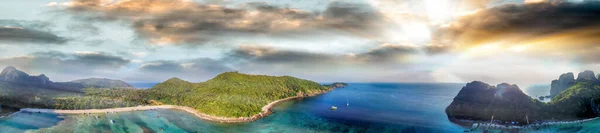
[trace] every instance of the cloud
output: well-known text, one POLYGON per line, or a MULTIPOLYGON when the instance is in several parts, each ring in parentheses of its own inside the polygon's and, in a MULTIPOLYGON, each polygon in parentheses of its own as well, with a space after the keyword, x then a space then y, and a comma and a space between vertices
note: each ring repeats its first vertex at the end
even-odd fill
POLYGON ((398 45, 385 43, 365 53, 357 54, 353 56, 356 60, 364 61, 377 62, 402 62, 406 59, 405 58, 417 53, 418 49, 417 46, 407 45, 398 45))
POLYGON ((82 51, 73 53, 67 53, 56 51, 49 51, 45 52, 35 52, 24 56, 8 57, 0 58, 0 66, 14 66, 25 71, 43 73, 50 75, 56 74, 54 79, 65 80, 72 80, 76 77, 101 76, 108 76, 105 74, 115 74, 123 67, 131 62, 130 60, 120 57, 101 52, 82 51))
POLYGON ((29 21, 7 20, 0 20, 0 42, 9 43, 21 43, 44 44, 64 44, 69 41, 69 39, 57 35, 51 32, 49 29, 50 24, 45 22, 37 21, 29 21))
POLYGON ((49 3, 45 6, 53 7, 54 6, 58 6, 58 3, 56 2, 51 2, 49 3))
POLYGON ((224 62, 217 60, 209 58, 194 58, 196 59, 184 60, 179 60, 175 61, 171 60, 158 60, 154 61, 144 62, 139 69, 144 72, 168 73, 172 73, 179 74, 183 73, 195 75, 208 74, 212 74, 225 72, 233 70, 224 63, 224 62))
POLYGON ((142 58, 147 56, 149 54, 146 52, 132 52, 131 54, 135 56, 135 57, 142 58))
POLYGON ((320 62, 320 64, 326 64, 336 62, 341 58, 334 55, 330 55, 318 53, 313 53, 300 51, 280 50, 272 47, 258 46, 247 45, 243 45, 238 48, 234 50, 227 54, 226 60, 236 61, 241 62, 249 63, 266 64, 292 64, 301 65, 303 64, 308 65, 312 65, 315 63, 320 62))
POLYGON ((216 5, 198 3, 187 0, 145 0, 108 2, 99 0, 74 0, 65 4, 67 12, 73 14, 77 17, 93 21, 118 21, 130 23, 140 39, 144 39, 153 44, 201 44, 205 42, 223 40, 240 34, 248 36, 260 34, 302 34, 309 30, 331 30, 335 29, 345 31, 359 35, 375 34, 383 20, 378 11, 368 5, 337 2, 331 3, 326 10, 316 13, 309 11, 279 7, 262 3, 247 3, 235 8, 216 5))
MULTIPOLYGON (((234 71, 226 63, 222 61, 209 58, 194 58, 196 59, 182 60, 160 60, 144 62, 138 69, 140 73, 138 75, 144 75, 145 79, 142 80, 152 80, 157 81, 162 80, 166 80, 167 78, 176 77, 194 81, 203 81, 223 72, 234 71)), ((135 80, 141 80, 138 78, 130 77, 130 79, 135 80)))
POLYGON ((383 44, 364 53, 343 54, 345 55, 337 54, 317 53, 311 52, 287 50, 282 50, 271 47, 247 45, 244 45, 228 53, 226 57, 221 60, 236 62, 236 66, 262 66, 262 64, 269 65, 280 66, 280 67, 293 69, 299 67, 310 69, 331 68, 335 68, 336 66, 355 65, 378 66, 384 64, 409 64, 408 58, 417 54, 418 47, 406 45, 383 44))
POLYGON ((522 52, 530 54, 529 56, 537 56, 547 58, 569 57, 571 60, 583 63, 598 63, 600 60, 591 57, 598 57, 596 53, 600 52, 600 39, 596 36, 600 36, 600 2, 594 1, 587 1, 575 3, 571 2, 553 1, 544 1, 542 2, 530 2, 522 5, 510 4, 498 6, 491 8, 478 10, 470 14, 464 16, 453 22, 446 25, 442 25, 435 34, 434 41, 438 44, 445 47, 452 46, 452 49, 460 51, 466 54, 479 53, 493 53, 522 52))

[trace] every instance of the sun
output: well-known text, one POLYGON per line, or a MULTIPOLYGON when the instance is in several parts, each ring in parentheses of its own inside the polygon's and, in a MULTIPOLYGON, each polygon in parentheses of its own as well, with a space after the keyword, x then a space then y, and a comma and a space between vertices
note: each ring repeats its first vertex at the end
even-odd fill
POLYGON ((451 19, 452 15, 451 5, 450 4, 450 0, 424 0, 424 5, 428 16, 431 22, 431 23, 438 24, 451 19))
POLYGON ((407 40, 408 40, 414 44, 418 44, 426 42, 430 40, 431 40, 431 32, 428 24, 427 23, 419 22, 409 22, 402 25, 402 31, 404 34, 407 40))

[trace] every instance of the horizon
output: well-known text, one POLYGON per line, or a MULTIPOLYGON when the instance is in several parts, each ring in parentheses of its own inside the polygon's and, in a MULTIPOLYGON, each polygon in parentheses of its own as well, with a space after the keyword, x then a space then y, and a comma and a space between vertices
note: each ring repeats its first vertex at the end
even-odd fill
POLYGON ((129 82, 158 82, 174 77, 196 82, 207 80, 222 72, 235 71, 251 74, 276 75, 288 75, 322 82, 342 81, 346 82, 439 83, 463 83, 477 80, 489 83, 508 83, 526 86, 548 83, 564 72, 580 72, 584 70, 600 70, 600 61, 596 59, 600 41, 593 36, 598 35, 600 20, 595 20, 600 11, 600 2, 591 0, 461 0, 457 1, 445 0, 374 0, 325 1, 315 0, 300 1, 286 0, 281 1, 267 0, 237 1, 211 0, 176 0, 172 1, 152 0, 33 0, 3 2, 0 14, 0 67, 15 66, 31 74, 45 74, 57 81, 65 81, 90 77, 98 77, 123 80, 129 82), (554 14, 553 17, 538 14, 554 14), (511 13, 510 9, 521 9, 511 13), (571 21, 553 21, 558 19, 571 21))
POLYGON ((198 132, 406 132, 600 132, 600 5, 600 0, 4 0, 0 6, 0 69, 4 68, 0 74, 0 132, 167 132, 171 133, 198 132))
MULTIPOLYGON (((357 82, 335 81, 314 81, 320 84, 327 84, 336 82, 353 83, 360 83, 358 84, 366 83, 387 84, 464 84, 476 81, 480 81, 478 80, 472 80, 474 81, 464 82, 357 82)), ((165 80, 161 81, 137 82, 123 81, 130 84, 158 84, 173 78, 176 78, 194 83, 197 83, 204 82, 211 79, 209 79, 202 81, 193 81, 176 77, 172 77, 165 80)), ((550 83, 540 83, 536 84, 530 84, 525 86, 521 86, 520 89, 524 91, 528 91, 527 90, 537 86, 544 85, 550 85, 550 83)), ((67 82, 82 79, 89 79, 93 78, 104 79, 109 79, 111 78, 99 77, 91 77, 75 79, 68 80, 62 81, 56 81, 52 80, 52 77, 48 76, 45 73, 44 75, 51 79, 50 80, 50 81, 57 82, 67 82)), ((19 68, 12 66, 7 66, 5 69, 9 67, 13 67, 20 71, 22 71, 30 75, 31 76, 37 76, 42 74, 32 74, 19 69, 19 68)), ((230 72, 234 72, 243 74, 254 75, 263 75, 265 74, 252 74, 244 73, 236 71, 227 71, 230 72)), ((506 82, 502 82, 498 83, 487 83, 493 86, 497 86, 494 84, 499 84, 508 83, 506 82)), ((267 76, 289 76, 294 77, 296 76, 290 75, 265 75, 267 76)), ((572 73, 576 77, 580 74, 576 74, 573 72, 566 72, 562 74, 572 73)), ((519 84, 509 83, 507 84, 515 85, 519 86, 519 84)), ((212 77, 215 77, 223 73, 220 73, 212 77)), ((296 78, 304 79, 306 78, 297 77, 296 78)), ((600 76, 600 72, 596 75, 600 76)), ((116 80, 122 80, 120 79, 113 79, 116 80)), ((308 80, 312 80, 310 79, 305 79, 308 80)), ((587 71, 589 70, 585 70, 583 71, 587 71)), ((594 70, 590 70, 588 71, 592 71, 594 70)), ((227 72, 222 72, 225 73, 227 72)), ((483 82, 486 83, 488 82, 483 82)))

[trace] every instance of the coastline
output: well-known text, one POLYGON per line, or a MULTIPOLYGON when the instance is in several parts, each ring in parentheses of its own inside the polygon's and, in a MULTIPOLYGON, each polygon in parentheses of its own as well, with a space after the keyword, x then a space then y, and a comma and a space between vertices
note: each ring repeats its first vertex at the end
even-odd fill
MULTIPOLYGON (((200 112, 193 108, 185 106, 169 105, 144 106, 130 107, 117 108, 101 109, 96 109, 74 110, 64 110, 48 109, 28 108, 24 108, 19 111, 37 113, 37 112, 42 113, 68 114, 84 114, 89 113, 93 114, 104 113, 115 113, 120 112, 139 111, 159 109, 175 109, 184 111, 195 115, 195 116, 205 120, 210 121, 224 123, 235 123, 252 122, 267 116, 273 113, 272 108, 276 105, 280 103, 294 99, 301 98, 310 97, 326 93, 340 87, 333 87, 328 90, 323 91, 311 94, 307 94, 280 99, 272 102, 262 107, 262 111, 261 112, 250 117, 238 117, 238 118, 214 116, 200 112)), ((14 114, 19 112, 15 112, 14 114)))
POLYGON ((490 123, 487 121, 476 121, 472 120, 454 119, 449 119, 451 122, 458 125, 466 128, 475 129, 481 128, 486 129, 523 129, 538 128, 546 126, 548 126, 566 124, 574 124, 587 122, 600 119, 600 117, 593 117, 595 118, 590 118, 574 120, 552 121, 548 121, 535 123, 520 125, 501 124, 495 123, 490 123))

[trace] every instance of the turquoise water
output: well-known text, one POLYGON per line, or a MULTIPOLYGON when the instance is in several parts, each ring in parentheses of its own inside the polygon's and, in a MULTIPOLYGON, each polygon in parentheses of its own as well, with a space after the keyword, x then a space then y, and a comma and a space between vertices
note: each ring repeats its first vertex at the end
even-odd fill
MULTIPOLYGON (((273 109, 277 112, 256 122, 235 124, 224 124, 204 121, 182 111, 174 110, 157 110, 130 112, 111 114, 101 114, 97 116, 77 115, 69 115, 63 120, 56 115, 46 114, 15 115, 7 119, 0 120, 1 123, 14 122, 25 124, 38 123, 31 127, 14 124, 7 126, 28 127, 11 130, 21 132, 28 129, 44 128, 38 132, 142 132, 146 131, 151 132, 270 132, 385 132, 462 132, 466 129, 450 122, 444 112, 445 107, 450 104, 453 98, 464 84, 385 84, 381 83, 373 84, 362 83, 360 84, 351 84, 347 87, 334 90, 328 93, 313 97, 284 102, 273 109), (32 120, 22 121, 36 117, 48 119, 47 123, 32 120), (339 110, 331 111, 330 106, 337 106, 339 110), (61 121, 57 126, 46 128, 57 123, 61 121), (114 123, 109 122, 114 119, 114 123)), ((583 124, 578 124, 555 126, 533 132, 596 132, 595 125, 600 125, 600 121, 593 121, 583 124)))
POLYGON ((62 116, 56 115, 56 114, 34 113, 17 113, 9 117, 1 118, 0 119, 0 133, 14 133, 23 132, 30 129, 36 129, 50 127, 55 125, 59 122, 63 120, 62 116))

